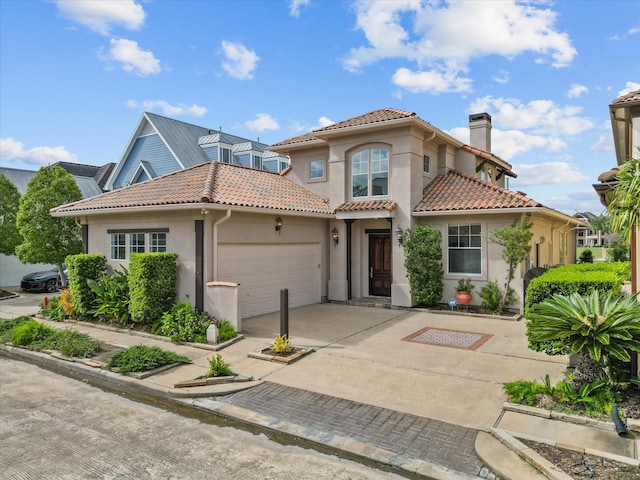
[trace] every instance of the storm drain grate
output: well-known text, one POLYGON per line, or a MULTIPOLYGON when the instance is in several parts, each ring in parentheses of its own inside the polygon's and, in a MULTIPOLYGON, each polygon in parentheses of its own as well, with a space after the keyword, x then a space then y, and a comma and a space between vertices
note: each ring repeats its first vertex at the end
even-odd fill
POLYGON ((472 332, 426 327, 402 339, 403 341, 407 341, 454 348, 470 350, 475 350, 491 338, 493 335, 472 332))

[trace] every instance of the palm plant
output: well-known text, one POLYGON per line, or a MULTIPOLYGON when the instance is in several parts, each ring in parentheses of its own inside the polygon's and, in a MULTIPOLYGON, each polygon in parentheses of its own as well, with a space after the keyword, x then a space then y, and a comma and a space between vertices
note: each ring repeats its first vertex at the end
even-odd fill
POLYGON ((605 376, 612 387, 617 385, 619 371, 612 361, 616 359, 626 363, 631 360, 630 352, 640 352, 640 305, 634 297, 622 297, 610 294, 602 295, 595 289, 589 296, 582 296, 576 293, 569 296, 554 295, 552 298, 533 306, 528 317, 530 321, 528 332, 529 340, 538 342, 551 341, 563 341, 573 354, 577 354, 579 362, 574 374, 577 389, 581 387, 581 383, 592 382, 605 376))
POLYGON ((626 241, 630 240, 633 228, 640 226, 640 203, 638 200, 640 193, 640 159, 630 159, 618 170, 617 175, 619 181, 615 184, 613 192, 613 197, 607 208, 609 214, 611 218, 611 228, 615 231, 619 231, 626 241))

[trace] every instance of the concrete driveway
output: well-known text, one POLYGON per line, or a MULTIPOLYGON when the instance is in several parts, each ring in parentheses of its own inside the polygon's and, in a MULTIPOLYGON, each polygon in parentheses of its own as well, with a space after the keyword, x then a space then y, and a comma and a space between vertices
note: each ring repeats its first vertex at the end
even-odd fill
POLYGON ((331 304, 320 304, 291 310, 289 316, 290 337, 294 346, 316 348, 315 352, 287 366, 246 358, 247 349, 259 350, 272 343, 280 328, 280 314, 263 315, 242 321, 245 340, 224 350, 224 355, 238 371, 253 371, 256 378, 413 414, 486 431, 493 425, 500 414, 505 397, 502 388, 502 383, 519 379, 538 380, 549 374, 553 383, 562 380, 568 363, 567 357, 550 357, 527 349, 526 322, 401 310, 372 308, 331 304), (424 334, 413 341, 402 340, 420 332, 424 334), (432 344, 423 341, 443 342, 457 347, 432 344))

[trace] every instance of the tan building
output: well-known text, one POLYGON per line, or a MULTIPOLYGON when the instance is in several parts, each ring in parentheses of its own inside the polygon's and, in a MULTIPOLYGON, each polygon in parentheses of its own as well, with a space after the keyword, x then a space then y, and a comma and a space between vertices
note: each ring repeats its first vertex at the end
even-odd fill
MULTIPOLYGON (((107 254, 110 269, 127 263, 131 251, 171 251, 179 254, 179 300, 192 302, 197 308, 219 315, 246 317, 279 310, 279 289, 288 288, 291 307, 326 301, 343 302, 362 297, 387 298, 392 306, 406 307, 414 305, 404 267, 404 252, 398 235, 416 225, 430 225, 443 233, 444 301, 453 296, 458 278, 471 278, 477 290, 493 279, 504 281, 506 266, 500 257, 501 249, 487 240, 489 232, 529 216, 533 225, 532 253, 530 259, 519 266, 513 286, 522 301, 522 278, 528 268, 575 262, 575 229, 584 225, 581 221, 546 207, 519 192, 508 191, 506 177, 516 177, 509 164, 491 153, 491 117, 486 113, 470 116, 471 145, 466 145, 410 112, 388 108, 374 111, 269 146, 270 153, 290 158, 290 166, 280 174, 213 161, 175 172, 52 210, 55 216, 75 216, 83 226, 88 252, 107 254)), ((116 171, 136 171, 137 165, 118 165, 116 171)), ((153 170, 153 155, 144 159, 153 170)), ((134 161, 124 156, 119 163, 134 161)), ((476 294, 473 304, 482 302, 476 294)), ((148 126, 136 130, 149 132, 148 126)))

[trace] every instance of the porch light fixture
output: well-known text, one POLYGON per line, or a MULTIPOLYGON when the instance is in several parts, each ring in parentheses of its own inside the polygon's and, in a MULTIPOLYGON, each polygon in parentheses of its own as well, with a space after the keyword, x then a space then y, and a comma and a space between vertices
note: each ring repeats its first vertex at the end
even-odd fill
POLYGON ((335 243, 335 245, 338 245, 339 243, 339 232, 336 227, 334 227, 331 232, 331 234, 332 238, 335 243))
POLYGON ((398 225, 395 230, 395 234, 398 241, 401 246, 403 243, 403 229, 398 225))
POLYGON ((283 221, 281 217, 277 217, 275 221, 276 221, 275 229, 278 233, 281 231, 283 223, 283 221))
POLYGON ((545 239, 546 240, 544 236, 541 236, 539 240, 539 244, 541 244, 541 245, 545 243, 545 239))

